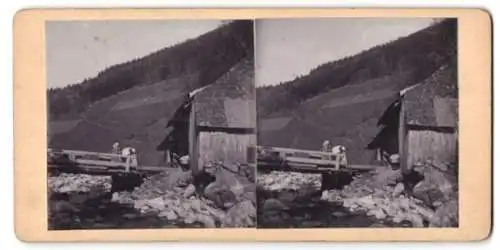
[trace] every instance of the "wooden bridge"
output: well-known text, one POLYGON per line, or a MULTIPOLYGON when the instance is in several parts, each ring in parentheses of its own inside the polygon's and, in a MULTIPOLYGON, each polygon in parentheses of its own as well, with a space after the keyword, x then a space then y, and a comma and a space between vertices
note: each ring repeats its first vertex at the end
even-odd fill
POLYGON ((126 157, 117 154, 70 150, 60 150, 48 149, 47 162, 48 172, 53 174, 64 173, 76 173, 94 175, 107 175, 112 177, 112 192, 127 190, 131 190, 135 187, 143 183, 144 177, 162 172, 168 169, 169 166, 150 166, 130 165, 129 171, 126 171, 127 164, 126 157))
POLYGON ((126 170, 126 157, 116 154, 85 151, 69 150, 59 150, 49 149, 47 161, 49 173, 50 172, 81 173, 93 175, 113 175, 117 174, 128 175, 152 175, 166 170, 167 166, 147 166, 131 165, 129 173, 126 170))
POLYGON ((322 175, 321 189, 340 188, 349 182, 354 172, 371 170, 381 166, 365 165, 356 165, 348 164, 346 154, 334 154, 326 152, 275 147, 265 147, 259 146, 257 149, 258 154, 257 158, 259 171, 279 171, 290 172, 313 173, 317 173, 322 175))
POLYGON ((358 171, 375 169, 378 166, 366 165, 352 165, 347 163, 346 155, 340 154, 334 154, 326 152, 309 150, 304 150, 276 147, 269 147, 257 146, 258 155, 257 157, 259 170, 290 171, 294 172, 315 173, 353 172, 358 171))

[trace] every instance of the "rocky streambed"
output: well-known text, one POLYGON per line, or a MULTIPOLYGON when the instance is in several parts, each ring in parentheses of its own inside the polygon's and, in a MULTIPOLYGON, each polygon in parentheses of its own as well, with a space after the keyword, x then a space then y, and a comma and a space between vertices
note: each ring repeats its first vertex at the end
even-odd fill
POLYGON ((258 227, 272 227, 276 228, 297 227, 441 227, 458 227, 458 208, 456 183, 453 178, 440 171, 430 167, 422 167, 417 174, 420 178, 402 176, 400 171, 384 167, 372 171, 354 175, 348 184, 339 189, 321 191, 321 175, 286 172, 274 172, 258 175, 258 227))
POLYGON ((105 177, 76 174, 64 174, 49 177, 48 181, 49 195, 49 229, 93 229, 116 228, 154 228, 177 227, 254 227, 256 219, 255 198, 255 184, 251 182, 244 176, 239 175, 237 171, 233 172, 221 170, 216 171, 209 182, 202 189, 195 187, 191 173, 178 168, 171 168, 160 174, 146 178, 142 184, 131 191, 111 192, 111 177, 105 177))

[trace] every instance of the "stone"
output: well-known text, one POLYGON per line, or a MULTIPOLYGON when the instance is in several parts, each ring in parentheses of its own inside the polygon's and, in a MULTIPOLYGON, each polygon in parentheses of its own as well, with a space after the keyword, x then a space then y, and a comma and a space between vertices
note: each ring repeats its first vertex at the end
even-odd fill
POLYGON ((159 214, 160 217, 164 217, 168 220, 170 221, 174 221, 178 219, 178 218, 177 214, 173 211, 169 210, 165 211, 164 211, 159 214))
POLYGON ((214 219, 209 216, 201 214, 198 214, 197 217, 197 221, 203 223, 204 227, 207 228, 214 228, 216 227, 216 223, 215 223, 214 219))
POLYGON ((369 209, 373 208, 376 205, 374 201, 372 196, 371 195, 367 195, 369 196, 365 196, 360 198, 355 202, 360 206, 369 209))
POLYGON ((395 216, 395 218, 394 216, 392 220, 394 223, 398 223, 398 224, 402 222, 404 219, 404 218, 399 216, 395 216))
POLYGON ((192 224, 197 221, 197 219, 194 215, 190 213, 184 220, 184 223, 188 224, 192 224))
POLYGON ((255 226, 256 209, 250 201, 244 201, 237 204, 230 209, 227 213, 225 217, 222 222, 222 227, 251 227, 255 226))
POLYGON ((399 207, 407 211, 410 210, 410 200, 407 198, 401 198, 403 199, 399 199, 399 207))
POLYGON ((431 218, 430 221, 430 227, 458 227, 458 202, 455 200, 446 203, 439 207, 431 218))
POLYGON ((201 210, 201 204, 200 200, 196 199, 190 201, 190 206, 192 210, 196 212, 200 212, 201 210))
POLYGON ((326 201, 330 201, 331 199, 331 197, 328 191, 329 190, 324 190, 322 193, 321 198, 319 199, 326 201))
POLYGON ((347 213, 338 211, 334 211, 336 212, 332 212, 332 215, 336 217, 343 217, 347 216, 347 213))
POLYGON ((423 219, 419 214, 415 213, 409 213, 407 217, 407 219, 411 222, 413 227, 424 227, 423 219))
POLYGON ((208 199, 214 202, 215 205, 220 208, 225 208, 225 204, 230 203, 236 203, 238 197, 232 192, 227 188, 229 187, 217 181, 210 184, 205 188, 204 192, 204 196, 208 199))
POLYGON ((400 183, 397 184, 394 189, 393 193, 393 197, 398 197, 403 193, 405 189, 404 184, 400 182, 400 183))
POLYGON ((444 173, 432 167, 423 167, 423 171, 424 179, 418 183, 413 187, 413 195, 417 198, 421 200, 429 207, 433 207, 433 203, 438 202, 443 203, 457 195, 457 180, 456 176, 444 173))
POLYGON ((152 208, 160 211, 164 209, 165 208, 165 204, 162 197, 157 197, 159 198, 152 199, 147 201, 147 205, 152 208))
POLYGON ((276 199, 268 199, 264 202, 263 209, 264 211, 281 210, 286 210, 289 208, 280 201, 276 199))
POLYGON ((376 209, 371 210, 366 214, 369 215, 374 216, 376 219, 381 220, 385 219, 387 216, 382 209, 378 208, 376 209))

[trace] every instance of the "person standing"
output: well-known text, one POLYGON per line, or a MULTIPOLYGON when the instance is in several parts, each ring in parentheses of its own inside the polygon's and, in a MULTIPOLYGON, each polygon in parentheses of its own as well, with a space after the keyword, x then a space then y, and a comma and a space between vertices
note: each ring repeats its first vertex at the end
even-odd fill
POLYGON ((137 166, 137 157, 136 150, 128 145, 121 151, 122 156, 126 158, 125 162, 126 164, 126 172, 130 172, 130 168, 133 164, 133 166, 137 166))
MULTIPOLYGON (((321 151, 324 152, 331 153, 331 148, 332 150, 331 144, 329 140, 325 140, 322 145, 322 147, 321 151)), ((329 160, 332 158, 330 157, 325 155, 324 157, 323 155, 323 160, 329 160)))
POLYGON ((112 153, 116 154, 120 154, 121 151, 120 148, 119 142, 114 142, 112 146, 112 153))

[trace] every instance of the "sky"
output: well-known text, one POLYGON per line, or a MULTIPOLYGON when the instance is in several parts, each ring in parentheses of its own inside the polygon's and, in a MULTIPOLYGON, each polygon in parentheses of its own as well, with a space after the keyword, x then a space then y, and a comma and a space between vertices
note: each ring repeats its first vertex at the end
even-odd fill
POLYGON ((304 75, 321 64, 353 55, 377 45, 382 44, 413 33, 430 25, 433 20, 424 18, 400 18, 396 19, 378 18, 331 18, 327 19, 299 19, 261 20, 256 22, 256 86, 274 85, 293 79, 299 75, 304 75))
POLYGON ((84 79, 96 76, 98 72, 110 66, 144 56, 163 48, 180 43, 188 39, 193 38, 216 28, 223 22, 219 20, 154 20, 148 21, 124 20, 122 21, 54 21, 46 23, 46 43, 47 87, 60 87, 81 82, 84 79))

